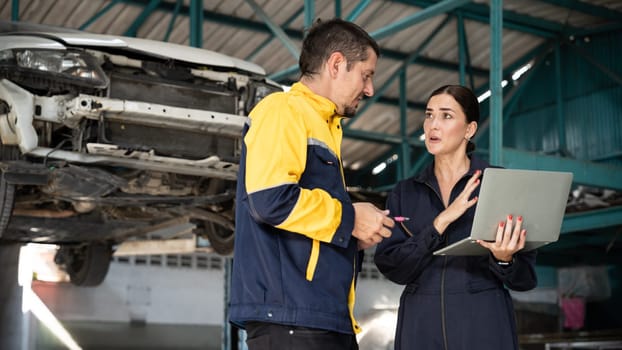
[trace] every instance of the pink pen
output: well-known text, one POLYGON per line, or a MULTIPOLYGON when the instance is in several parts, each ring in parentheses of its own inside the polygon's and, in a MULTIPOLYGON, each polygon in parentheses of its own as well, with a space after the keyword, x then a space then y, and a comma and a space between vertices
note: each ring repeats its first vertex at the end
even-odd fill
POLYGON ((408 217, 400 216, 396 216, 392 218, 395 220, 393 221, 400 222, 407 221, 411 219, 408 217))

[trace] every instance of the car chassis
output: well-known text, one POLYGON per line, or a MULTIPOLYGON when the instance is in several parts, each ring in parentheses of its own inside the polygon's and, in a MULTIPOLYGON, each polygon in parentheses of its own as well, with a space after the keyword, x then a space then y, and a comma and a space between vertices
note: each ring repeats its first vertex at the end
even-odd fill
POLYGON ((97 285, 104 280, 113 251, 123 242, 179 225, 192 224, 196 235, 207 237, 213 250, 221 254, 230 254, 233 246, 235 180, 237 175, 242 131, 248 111, 264 96, 281 88, 265 78, 264 70, 250 63, 199 49, 132 38, 101 36, 76 32, 51 32, 29 31, 5 33, 0 38, 0 241, 55 243, 61 245, 55 259, 77 285, 97 285))

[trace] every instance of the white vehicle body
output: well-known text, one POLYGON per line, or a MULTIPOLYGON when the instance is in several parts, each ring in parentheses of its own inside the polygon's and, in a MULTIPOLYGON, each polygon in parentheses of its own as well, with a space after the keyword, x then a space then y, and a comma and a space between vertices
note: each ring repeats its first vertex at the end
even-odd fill
POLYGON ((264 70, 257 65, 207 50, 147 40, 45 28, 21 28, 18 24, 0 21, 0 168, 0 239, 27 242, 50 242, 63 245, 57 258, 59 264, 65 267, 76 284, 93 285, 100 283, 107 271, 84 272, 84 265, 92 265, 88 259, 109 260, 113 247, 129 238, 139 236, 174 223, 191 222, 197 226, 196 233, 207 236, 216 252, 228 255, 233 245, 233 201, 242 131, 248 111, 264 96, 281 88, 266 79, 264 70))

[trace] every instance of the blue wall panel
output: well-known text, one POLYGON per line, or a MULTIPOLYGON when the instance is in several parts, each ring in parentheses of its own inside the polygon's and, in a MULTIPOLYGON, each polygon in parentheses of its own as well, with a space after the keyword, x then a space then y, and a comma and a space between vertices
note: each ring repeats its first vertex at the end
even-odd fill
POLYGON ((582 160, 590 160, 613 164, 622 164, 622 79, 622 60, 622 32, 616 32, 585 40, 581 37, 575 42, 562 47, 561 62, 561 77, 555 76, 554 57, 553 51, 545 58, 545 62, 532 72, 533 76, 526 91, 518 102, 513 115, 508 118, 504 127, 504 146, 550 154, 560 153, 557 114, 555 83, 560 78, 562 89, 562 106, 566 139, 566 151, 570 157, 582 160))

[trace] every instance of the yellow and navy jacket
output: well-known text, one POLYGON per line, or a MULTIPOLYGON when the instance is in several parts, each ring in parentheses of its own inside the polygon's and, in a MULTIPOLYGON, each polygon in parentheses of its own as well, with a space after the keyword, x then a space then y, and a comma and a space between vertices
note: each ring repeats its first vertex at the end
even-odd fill
POLYGON ((249 320, 324 329, 350 334, 358 333, 359 327, 352 314, 354 305, 356 272, 360 263, 356 238, 352 237, 354 210, 345 186, 340 156, 342 133, 340 123, 341 117, 335 113, 335 103, 314 93, 301 83, 295 83, 289 92, 273 93, 261 101, 250 114, 249 123, 245 126, 236 193, 236 227, 229 314, 230 322, 242 327, 249 320))

